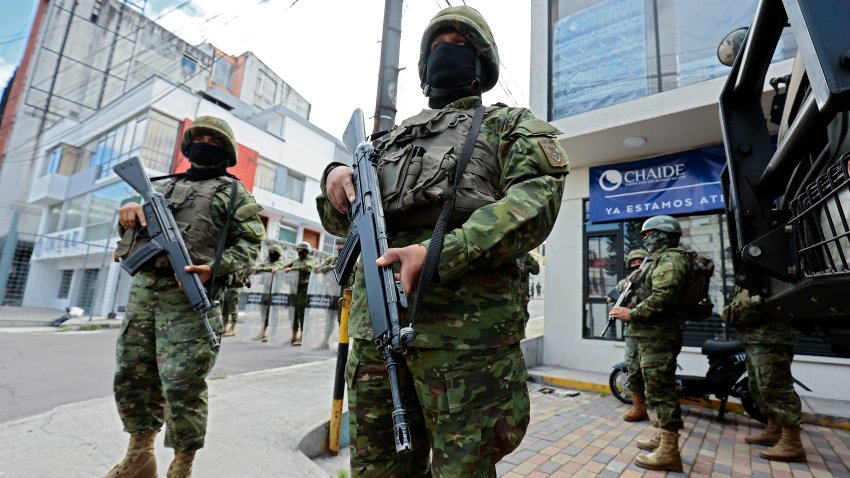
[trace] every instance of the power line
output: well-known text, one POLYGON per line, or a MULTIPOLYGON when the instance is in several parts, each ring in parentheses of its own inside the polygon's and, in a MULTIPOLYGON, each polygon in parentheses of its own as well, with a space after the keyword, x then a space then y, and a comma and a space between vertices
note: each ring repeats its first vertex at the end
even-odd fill
MULTIPOLYGON (((25 154, 29 156, 37 152, 38 147, 34 146, 25 149, 23 144, 21 148, 10 150, 5 153, 6 158, 12 155, 25 154)), ((243 15, 245 11, 240 11, 234 15, 201 40, 201 43, 208 41, 212 35, 243 15)), ((175 89, 183 86, 190 81, 206 70, 201 67, 198 72, 179 83, 174 85, 172 89, 166 91, 162 96, 169 94, 175 89)), ((31 161, 36 162, 38 158, 32 158, 17 160, 4 159, 1 163, 22 163, 31 161)), ((78 91, 86 85, 80 86, 82 87, 69 90, 65 95, 70 96, 74 91, 78 91)), ((200 25, 204 25, 213 19, 217 18, 222 15, 220 14, 206 20, 200 25)), ((121 62, 113 67, 122 66, 133 58, 129 58, 121 62)), ((82 122, 68 132, 74 132, 83 126, 82 122)), ((74 65, 60 71, 60 73, 66 71, 74 65)), ((30 139, 34 139, 38 133, 37 131, 30 139)), ((166 31, 176 36, 175 32, 166 31)), ((157 101, 162 98, 157 98, 151 102, 157 101)), ((259 5, 264 2, 260 0, 259 5)), ((45 115, 51 112, 44 112, 45 115)), ((35 85, 30 85, 31 89, 35 85)), ((160 18, 165 15, 160 15, 160 18)))

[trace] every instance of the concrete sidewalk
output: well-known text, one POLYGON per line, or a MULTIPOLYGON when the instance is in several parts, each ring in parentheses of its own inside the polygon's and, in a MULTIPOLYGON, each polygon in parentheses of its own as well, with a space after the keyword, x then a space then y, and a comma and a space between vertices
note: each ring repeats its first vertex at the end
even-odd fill
MULTIPOLYGON (((195 469, 196 477, 336 477, 348 472, 347 449, 340 457, 311 460, 298 448, 303 438, 328 419, 335 360, 236 375, 210 381, 210 419, 206 447, 198 453, 195 469)), ((628 407, 601 390, 607 389, 607 375, 543 367, 531 369, 532 380, 547 385, 545 393, 540 383, 530 383, 532 414, 531 425, 520 447, 498 464, 499 475, 505 478, 587 476, 663 476, 637 468, 631 461, 638 452, 634 439, 651 436, 654 430, 648 423, 626 423, 620 418, 628 407), (551 385, 566 385, 579 390, 551 389, 551 385)), ((47 413, 0 424, 0 478, 100 477, 122 457, 127 443, 111 396, 57 407, 47 413)), ((737 477, 741 476, 850 477, 850 431, 806 424, 804 439, 809 464, 772 464, 757 457, 757 448, 745 444, 742 437, 762 428, 762 424, 730 412, 724 424, 714 422, 714 410, 687 406, 684 413, 686 425, 681 441, 686 472, 692 476, 737 477)), ((161 433, 156 443, 160 476, 164 476, 172 452, 163 447, 161 433)), ((850 402, 839 402, 834 410, 850 412, 850 402)))
MULTIPOLYGON (((224 379, 209 381, 210 414, 206 446, 197 455, 194 475, 198 477, 318 477, 337 476, 339 470, 347 470, 347 450, 341 457, 313 462, 298 449, 299 443, 315 426, 328 419, 335 360, 320 362, 230 376, 224 379)), ((128 435, 123 432, 112 396, 57 407, 49 412, 0 425, 0 478, 102 477, 124 455, 128 435)), ((159 433, 156 445, 159 473, 163 478, 172 456, 171 450, 162 447, 163 434, 159 433)))

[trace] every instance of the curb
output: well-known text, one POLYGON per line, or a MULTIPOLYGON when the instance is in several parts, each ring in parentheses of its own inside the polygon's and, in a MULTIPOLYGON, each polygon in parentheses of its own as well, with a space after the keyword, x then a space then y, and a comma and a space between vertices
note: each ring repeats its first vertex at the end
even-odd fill
MULTIPOLYGON (((561 388, 610 394, 610 389, 608 385, 585 381, 545 375, 529 372, 529 381, 561 388)), ((850 419, 823 414, 802 412, 802 423, 813 425, 850 431, 850 419)), ((697 400, 681 399, 679 403, 691 406, 698 406, 719 411, 720 401, 715 399, 701 399, 697 400)), ((726 411, 738 414, 748 415, 739 403, 727 402, 726 411)))

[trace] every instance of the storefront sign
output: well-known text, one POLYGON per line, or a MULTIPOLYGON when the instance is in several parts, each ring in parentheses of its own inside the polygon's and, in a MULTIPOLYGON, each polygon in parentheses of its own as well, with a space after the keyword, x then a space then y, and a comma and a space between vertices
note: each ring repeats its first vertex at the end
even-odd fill
POLYGON ((724 209, 723 196, 720 181, 720 174, 726 162, 723 146, 715 146, 634 162, 590 168, 590 191, 589 198, 590 220, 596 223, 648 217, 661 214, 673 215, 697 213, 724 209))

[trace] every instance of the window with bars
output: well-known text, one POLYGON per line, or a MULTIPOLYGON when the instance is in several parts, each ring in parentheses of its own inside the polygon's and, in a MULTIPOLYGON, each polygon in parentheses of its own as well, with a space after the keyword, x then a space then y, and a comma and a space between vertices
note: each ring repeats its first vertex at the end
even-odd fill
POLYGON ((61 270, 62 274, 59 287, 57 298, 62 299, 67 299, 69 295, 72 280, 73 276, 73 270, 61 270))

